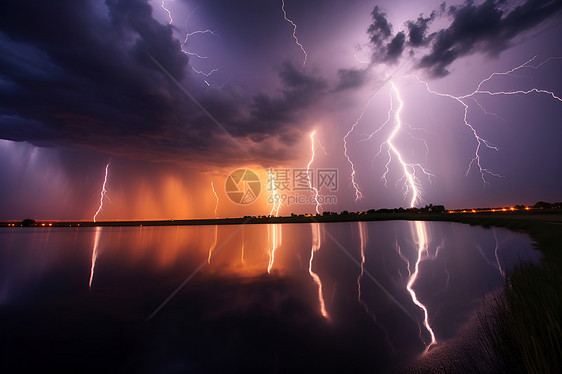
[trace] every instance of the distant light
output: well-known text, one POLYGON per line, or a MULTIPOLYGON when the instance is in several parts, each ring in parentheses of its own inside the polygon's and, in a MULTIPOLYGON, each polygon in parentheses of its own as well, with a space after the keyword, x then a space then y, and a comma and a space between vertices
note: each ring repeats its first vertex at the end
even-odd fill
POLYGON ((496 209, 492 209, 492 212, 496 212, 496 209))
POLYGON ((472 209, 472 213, 476 213, 476 210, 472 209))
POLYGON ((512 211, 513 211, 516 209, 513 207, 508 208, 512 211))
POLYGON ((525 207, 525 210, 530 210, 530 207, 525 207))
POLYGON ((48 226, 52 226, 52 223, 49 223, 48 226))
POLYGON ((40 225, 44 227, 45 225, 45 223, 43 223, 40 225))
POLYGON ((505 208, 503 208, 502 211, 504 211, 504 212, 508 210, 505 208))

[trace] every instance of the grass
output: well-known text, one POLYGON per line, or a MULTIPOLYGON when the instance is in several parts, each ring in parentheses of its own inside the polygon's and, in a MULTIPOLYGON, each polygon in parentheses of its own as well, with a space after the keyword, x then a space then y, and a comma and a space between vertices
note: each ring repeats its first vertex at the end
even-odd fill
POLYGON ((517 266, 509 276, 502 292, 486 305, 490 312, 487 317, 480 316, 480 321, 484 334, 483 339, 491 351, 494 359, 490 361, 491 368, 494 372, 517 373, 521 372, 530 373, 562 373, 562 326, 560 313, 562 309, 562 276, 558 264, 549 264, 537 265, 525 263, 517 266))
POLYGON ((532 219, 512 220, 501 219, 482 222, 475 221, 470 223, 503 227, 527 233, 534 239, 536 247, 544 254, 541 264, 521 263, 509 272, 503 290, 491 300, 485 302, 485 311, 478 316, 482 333, 480 349, 487 350, 487 365, 491 371, 507 373, 562 373, 562 224, 549 222, 552 217, 543 220, 532 219))

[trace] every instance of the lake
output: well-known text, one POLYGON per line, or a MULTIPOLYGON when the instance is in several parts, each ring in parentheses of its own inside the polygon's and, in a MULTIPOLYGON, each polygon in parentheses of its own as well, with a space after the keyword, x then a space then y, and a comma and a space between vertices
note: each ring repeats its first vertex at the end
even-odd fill
POLYGON ((537 261, 540 257, 528 236, 503 229, 492 229, 447 222, 391 221, 383 222, 221 226, 54 228, 0 228, 0 370, 58 370, 80 372, 323 372, 367 370, 371 372, 393 371, 431 349, 455 337, 481 307, 484 295, 501 289, 506 273, 520 260, 537 261))

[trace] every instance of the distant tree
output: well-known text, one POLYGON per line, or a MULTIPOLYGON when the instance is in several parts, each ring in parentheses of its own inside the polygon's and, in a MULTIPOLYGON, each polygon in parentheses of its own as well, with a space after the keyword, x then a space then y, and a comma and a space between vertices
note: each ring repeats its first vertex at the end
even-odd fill
POLYGON ((435 205, 434 207, 433 205, 432 212, 437 213, 441 213, 445 211, 445 209, 444 205, 435 205))
POLYGON ((35 225, 36 221, 32 219, 24 219, 21 223, 22 226, 27 226, 27 227, 35 225))
POLYGON ((346 210, 345 210, 341 212, 341 215, 349 215, 349 212, 346 210))
POLYGON ((552 208, 552 204, 542 201, 538 201, 533 207, 537 209, 550 209, 552 208))

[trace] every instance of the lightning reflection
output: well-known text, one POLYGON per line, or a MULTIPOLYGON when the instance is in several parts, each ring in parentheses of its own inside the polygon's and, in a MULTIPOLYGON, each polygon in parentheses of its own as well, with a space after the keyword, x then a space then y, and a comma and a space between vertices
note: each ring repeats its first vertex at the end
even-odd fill
POLYGON ((421 330, 420 333, 420 337, 426 346, 424 354, 429 350, 432 345, 436 344, 436 340, 434 332, 429 322, 428 310, 424 304, 420 302, 413 288, 419 274, 419 267, 423 252, 427 253, 428 242, 425 222, 419 221, 414 221, 412 229, 414 238, 417 248, 417 255, 413 273, 410 276, 407 285, 407 289, 414 304, 418 306, 424 312, 424 320, 423 324, 429 333, 431 338, 430 342, 428 344, 421 336, 421 330))
POLYGON ((320 223, 311 223, 312 234, 312 238, 311 253, 310 257, 308 270, 310 275, 316 284, 318 288, 318 298, 320 306, 320 310, 321 314, 324 318, 329 319, 329 315, 327 312, 325 302, 323 295, 322 283, 319 277, 312 269, 314 258, 315 253, 321 248, 321 242, 320 223))
POLYGON ((91 266, 89 282, 89 289, 91 290, 92 285, 93 281, 96 262, 98 254, 99 241, 101 233, 101 227, 97 226, 96 229, 94 239, 93 247, 92 251, 91 266))
MULTIPOLYGON (((211 264, 210 263, 212 256, 214 250, 215 250, 218 240, 218 225, 214 225, 214 240, 209 249, 208 258, 207 263, 211 264)), ((215 218, 218 218, 218 214, 219 198, 214 186, 214 182, 212 180, 211 184, 211 188, 216 200, 216 202, 214 211, 215 215, 215 218)))

